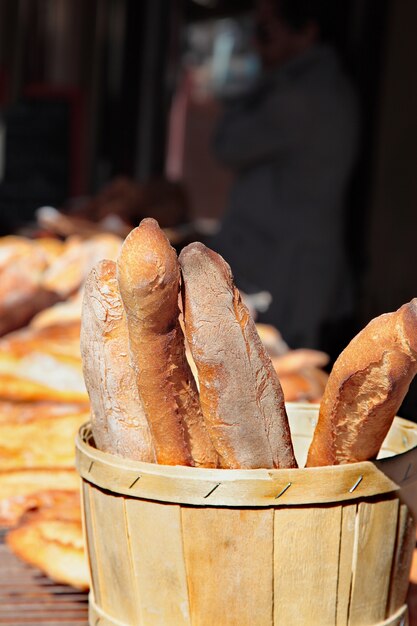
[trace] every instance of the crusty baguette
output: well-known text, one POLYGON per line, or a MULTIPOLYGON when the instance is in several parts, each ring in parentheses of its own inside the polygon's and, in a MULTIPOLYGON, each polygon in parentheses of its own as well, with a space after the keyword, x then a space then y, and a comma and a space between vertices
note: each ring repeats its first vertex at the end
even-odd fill
POLYGON ((121 295, 126 309, 129 331, 130 351, 133 366, 136 372, 138 388, 153 436, 158 463, 170 465, 177 464, 216 467, 218 460, 204 424, 195 382, 185 356, 184 338, 179 322, 179 309, 178 302, 180 283, 180 273, 176 253, 155 220, 149 218, 142 221, 139 227, 133 230, 124 242, 118 262, 118 277, 121 295))
POLYGON ((375 458, 417 370, 417 298, 395 312, 382 315, 372 320, 350 343, 335 362, 322 399, 318 421, 308 455, 307 466, 320 466, 362 461, 375 458))
POLYGON ((84 376, 90 399, 93 436, 97 447, 101 450, 136 460, 155 462, 155 455, 149 427, 137 388, 134 373, 130 366, 126 317, 118 289, 116 274, 116 264, 112 261, 102 261, 91 270, 86 283, 83 303, 81 333, 81 348, 84 376))
POLYGON ((220 457, 222 468, 287 468, 296 466, 282 391, 270 359, 258 336, 255 325, 234 284, 230 268, 220 256, 200 243, 195 243, 185 247, 180 256, 183 279, 184 318, 187 338, 198 372, 200 387, 200 401, 210 436, 220 457))

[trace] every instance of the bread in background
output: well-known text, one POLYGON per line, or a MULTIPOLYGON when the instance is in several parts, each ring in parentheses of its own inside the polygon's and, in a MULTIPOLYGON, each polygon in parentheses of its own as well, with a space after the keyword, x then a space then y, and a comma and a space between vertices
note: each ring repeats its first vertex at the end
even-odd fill
POLYGON ((50 499, 50 492, 60 492, 71 493, 79 491, 79 477, 75 469, 50 468, 44 469, 25 469, 0 471, 0 526, 14 526, 29 508, 37 508, 41 503, 50 499))
POLYGON ((89 420, 90 413, 88 405, 68 405, 64 403, 13 403, 0 401, 0 471, 27 468, 73 468, 75 464, 75 448, 74 444, 77 432, 82 425, 89 420))
POLYGON ((89 572, 84 547, 81 519, 77 520, 43 519, 41 517, 24 523, 19 527, 9 532, 6 538, 6 542, 10 549, 21 559, 39 569, 48 577, 58 583, 70 585, 81 590, 87 590, 90 585, 89 572))

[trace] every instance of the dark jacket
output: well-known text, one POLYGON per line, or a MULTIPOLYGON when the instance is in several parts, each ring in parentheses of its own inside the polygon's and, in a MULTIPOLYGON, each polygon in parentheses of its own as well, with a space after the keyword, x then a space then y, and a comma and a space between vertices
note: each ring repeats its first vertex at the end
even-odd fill
POLYGON ((273 297, 272 303, 263 320, 276 324, 291 347, 319 347, 321 330, 324 324, 348 316, 352 309, 351 281, 344 249, 345 197, 357 146, 358 112, 354 91, 341 69, 335 53, 330 47, 320 45, 263 77, 256 89, 240 102, 233 105, 226 111, 217 129, 214 145, 218 159, 236 172, 236 179, 220 233, 211 244, 230 264, 238 286, 247 293, 267 290, 273 297))

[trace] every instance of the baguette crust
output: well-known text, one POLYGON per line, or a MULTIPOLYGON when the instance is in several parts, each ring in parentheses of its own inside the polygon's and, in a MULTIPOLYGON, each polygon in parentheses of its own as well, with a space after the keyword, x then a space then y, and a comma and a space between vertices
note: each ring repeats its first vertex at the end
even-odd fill
POLYGON ((180 284, 180 273, 176 253, 154 219, 147 218, 126 237, 118 262, 118 277, 121 295, 125 306, 128 321, 131 359, 136 373, 137 384, 153 437, 158 463, 170 465, 176 464, 217 467, 218 459, 207 432, 201 411, 196 385, 185 356, 184 338, 180 325, 178 300, 180 284))
POLYGON ((417 371, 417 298, 395 312, 382 315, 372 320, 350 343, 341 354, 335 363, 328 381, 320 408, 319 418, 308 455, 307 466, 320 466, 362 461, 375 458, 398 410, 417 371))
POLYGON ((84 376, 90 399, 93 435, 97 447, 101 450, 135 460, 155 462, 155 455, 151 435, 143 407, 139 397, 134 374, 129 362, 128 333, 126 317, 118 289, 115 262, 106 260, 101 262, 91 270, 86 283, 83 304, 81 334, 81 348, 84 376))
POLYGON ((230 268, 220 256, 199 242, 185 247, 180 256, 183 277, 185 329, 187 338, 198 372, 200 387, 200 399, 203 412, 210 435, 224 468, 287 468, 296 466, 282 391, 271 361, 258 336, 255 325, 234 284, 230 268))

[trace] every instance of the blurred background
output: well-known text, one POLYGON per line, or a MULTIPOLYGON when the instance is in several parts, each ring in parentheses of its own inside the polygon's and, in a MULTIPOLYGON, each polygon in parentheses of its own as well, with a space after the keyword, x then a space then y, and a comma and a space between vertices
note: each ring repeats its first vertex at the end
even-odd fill
MULTIPOLYGON (((91 411, 83 377, 80 349, 81 306, 85 281, 91 268, 101 259, 117 259, 124 236, 145 217, 155 217, 177 251, 197 239, 219 252, 230 263, 236 283, 256 320, 258 331, 279 378, 286 401, 320 402, 334 361, 351 339, 374 317, 395 310, 417 295, 417 80, 417 0, 0 0, 0 564, 0 623, 16 626, 29 623, 86 624, 89 576, 83 550, 78 476, 75 469, 74 438, 91 411)), ((397 414, 417 422, 417 384, 415 380, 397 414)), ((417 549, 414 553, 409 599, 411 624, 417 625, 417 549)), ((403 479, 412 482, 416 475, 410 464, 403 479)))
MULTIPOLYGON (((55 219, 46 210, 37 215, 38 208, 50 205, 71 216, 95 223, 99 229, 122 231, 136 225, 141 217, 153 214, 169 230, 177 247, 199 238, 221 251, 239 277, 239 264, 217 240, 230 203, 235 183, 252 165, 227 166, 227 158, 220 159, 213 142, 226 106, 253 91, 263 73, 260 49, 268 37, 257 2, 237 0, 0 0, 0 234, 21 233, 36 237, 46 232, 55 219)), ((343 212, 338 209, 337 246, 346 250, 346 272, 335 275, 336 282, 350 284, 349 304, 343 314, 324 322, 326 332, 308 337, 288 329, 269 301, 292 301, 286 292, 273 293, 266 280, 246 290, 244 278, 239 286, 247 293, 259 320, 275 323, 290 346, 327 350, 333 360, 353 335, 371 318, 399 307, 416 295, 415 276, 417 249, 414 241, 417 199, 416 153, 417 137, 417 84, 415 80, 417 4, 412 0, 344 0, 327 4, 326 46, 331 46, 356 99, 358 117, 350 132, 357 135, 354 149, 341 141, 340 152, 352 150, 342 190, 343 212)), ((296 217, 280 216, 278 205, 275 217, 263 225, 269 251, 259 272, 275 274, 273 247, 282 248, 293 238, 289 227, 283 230, 282 242, 272 234, 290 220, 295 231, 304 222, 303 211, 296 217)), ((313 314, 322 292, 317 280, 291 278, 291 289, 299 291, 287 317, 304 306, 304 319, 313 314)), ((318 195, 312 202, 308 228, 320 242, 320 231, 326 232, 328 217, 313 204, 322 202, 318 195)), ((253 265, 262 255, 262 237, 255 248, 243 239, 239 254, 253 265)), ((323 277, 335 262, 325 245, 317 270, 323 277)), ((316 16, 307 14, 299 23, 291 23, 291 32, 304 34, 304 28, 316 23, 316 16)), ((332 157, 322 155, 315 179, 326 172, 332 157)), ((319 81, 310 85, 315 95, 321 90, 326 105, 326 87, 319 81)), ((307 239, 294 239, 293 260, 307 239)), ((276 257, 277 268, 293 267, 294 262, 276 257)), ((260 188, 259 207, 253 202, 254 216, 265 199, 260 188)), ((284 120, 285 133, 297 122, 284 120)), ((293 62, 285 58, 279 69, 293 62)), ((284 169, 284 176, 299 176, 284 169)), ((288 212, 296 205, 290 198, 288 212)), ((304 273, 301 263, 297 276, 304 273)))

